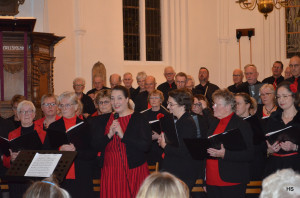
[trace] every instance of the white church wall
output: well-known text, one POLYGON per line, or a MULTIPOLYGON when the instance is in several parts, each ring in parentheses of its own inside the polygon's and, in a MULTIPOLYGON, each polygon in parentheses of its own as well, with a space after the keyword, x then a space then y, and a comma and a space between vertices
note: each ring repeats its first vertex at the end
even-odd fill
MULTIPOLYGON (((91 0, 87 1, 81 0, 26 0, 24 5, 20 6, 20 16, 32 16, 37 18, 37 23, 35 31, 50 32, 60 36, 67 36, 55 47, 54 78, 55 92, 58 94, 66 90, 72 90, 72 82, 75 77, 80 76, 86 79, 86 91, 91 88, 91 71, 93 64, 100 60, 107 68, 107 86, 109 75, 113 73, 123 74, 128 71, 135 77, 138 71, 144 71, 149 75, 155 76, 158 84, 165 81, 162 74, 165 66, 172 65, 177 72, 182 71, 193 76, 198 85, 198 71, 201 66, 207 67, 210 72, 210 81, 222 87, 226 87, 232 83, 232 70, 239 67, 238 46, 235 35, 236 29, 245 28, 255 28, 255 35, 252 39, 252 63, 258 66, 259 80, 271 75, 272 63, 276 60, 282 60, 285 64, 289 63, 285 58, 285 35, 284 10, 274 10, 265 21, 262 14, 257 11, 242 10, 235 1, 227 0, 213 0, 209 1, 189 0, 162 0, 162 26, 163 48, 163 61, 156 62, 138 61, 123 61, 123 43, 122 0, 91 0)), ((250 53, 248 37, 241 37, 241 63, 242 67, 250 62, 249 53, 250 53)), ((133 85, 136 86, 136 79, 133 85)))

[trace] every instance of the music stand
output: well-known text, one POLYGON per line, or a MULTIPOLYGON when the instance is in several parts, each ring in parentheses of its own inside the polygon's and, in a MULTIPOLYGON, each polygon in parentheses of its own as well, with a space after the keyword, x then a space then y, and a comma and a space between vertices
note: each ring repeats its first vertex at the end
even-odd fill
POLYGON ((64 179, 78 152, 74 151, 67 151, 45 150, 21 150, 14 162, 12 163, 10 168, 9 169, 6 173, 4 178, 7 180, 14 181, 38 180, 40 180, 44 178, 45 177, 26 177, 24 176, 36 153, 43 154, 62 154, 62 155, 53 172, 53 174, 60 184, 64 179))

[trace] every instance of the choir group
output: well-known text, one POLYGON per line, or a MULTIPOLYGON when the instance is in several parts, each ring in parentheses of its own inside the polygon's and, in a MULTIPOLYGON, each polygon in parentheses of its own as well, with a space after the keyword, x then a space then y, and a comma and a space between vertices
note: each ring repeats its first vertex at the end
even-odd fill
MULTIPOLYGON (((22 180, 9 182, 9 198, 22 197, 24 193, 29 194, 36 188, 50 188, 62 194, 70 194, 72 198, 93 197, 93 179, 100 179, 100 197, 146 197, 152 182, 163 182, 162 178, 170 180, 176 178, 174 185, 180 186, 182 195, 189 194, 198 178, 203 179, 205 192, 209 198, 245 197, 247 183, 254 180, 260 181, 281 169, 291 168, 295 171, 300 171, 300 156, 298 150, 300 142, 299 131, 300 127, 299 96, 300 56, 293 56, 285 70, 285 77, 281 76, 284 70, 283 62, 275 61, 272 68, 272 75, 260 82, 256 66, 251 64, 245 66, 243 71, 237 68, 233 72, 233 84, 224 90, 209 81, 209 70, 201 66, 198 76, 200 83, 196 86, 193 77, 182 72, 176 73, 170 65, 164 69, 165 82, 157 86, 155 77, 142 72, 138 73, 136 77, 138 88, 132 88, 133 76, 128 72, 122 76, 113 73, 109 79, 111 87, 105 87, 103 79, 97 75, 93 77, 93 89, 84 94, 85 81, 82 77, 73 80, 73 92, 67 91, 57 96, 48 93, 41 98, 41 107, 44 117, 35 121, 36 108, 32 102, 17 94, 10 100, 14 115, 6 119, 0 118, 0 136, 11 140, 30 133, 36 132, 45 150, 77 151, 77 155, 60 186, 64 189, 59 188, 53 180, 44 180, 29 187, 29 183, 22 180), (244 144, 237 149, 234 140, 231 146, 223 142, 205 147, 205 156, 197 160, 194 152, 187 143, 187 139, 214 139, 238 131, 232 136, 244 144), (70 128, 82 122, 87 124, 80 131, 85 134, 81 141, 88 143, 83 145, 72 142, 68 144, 54 145, 49 131, 66 134, 70 128), (155 129, 152 124, 163 117, 174 117, 174 124, 178 145, 171 143, 166 133, 155 129), (149 174, 148 165, 159 165, 162 175, 153 175, 147 179, 149 174), (245 75, 246 82, 242 82, 245 75)), ((1 177, 14 162, 21 151, 10 149, 8 153, 1 153, 1 177)))

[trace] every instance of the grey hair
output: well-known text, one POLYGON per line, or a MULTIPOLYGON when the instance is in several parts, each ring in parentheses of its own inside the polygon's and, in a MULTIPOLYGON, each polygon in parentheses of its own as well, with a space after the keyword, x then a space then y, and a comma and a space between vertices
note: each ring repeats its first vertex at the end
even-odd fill
POLYGON ((279 170, 271 175, 267 177, 263 180, 262 187, 263 188, 261 194, 260 193, 260 198, 287 198, 285 197, 292 198, 296 198, 300 197, 300 175, 291 169, 281 169, 283 170, 279 170))
POLYGON ((17 114, 19 114, 19 111, 20 113, 22 107, 26 105, 30 106, 35 113, 36 111, 36 109, 34 105, 31 101, 25 100, 24 100, 18 104, 17 109, 17 114))
POLYGON ((74 84, 78 81, 84 82, 83 83, 85 86, 85 79, 81 77, 77 77, 73 80, 73 84, 74 84))

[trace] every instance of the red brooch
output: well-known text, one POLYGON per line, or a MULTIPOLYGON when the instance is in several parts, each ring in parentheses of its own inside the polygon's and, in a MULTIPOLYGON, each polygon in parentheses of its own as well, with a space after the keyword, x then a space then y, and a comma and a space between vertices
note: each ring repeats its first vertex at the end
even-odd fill
POLYGON ((160 113, 158 114, 157 115, 157 116, 158 121, 159 119, 164 117, 164 114, 160 113))
POLYGON ((291 93, 296 93, 297 92, 297 88, 295 84, 290 84, 290 86, 289 86, 291 91, 293 92, 291 93))

